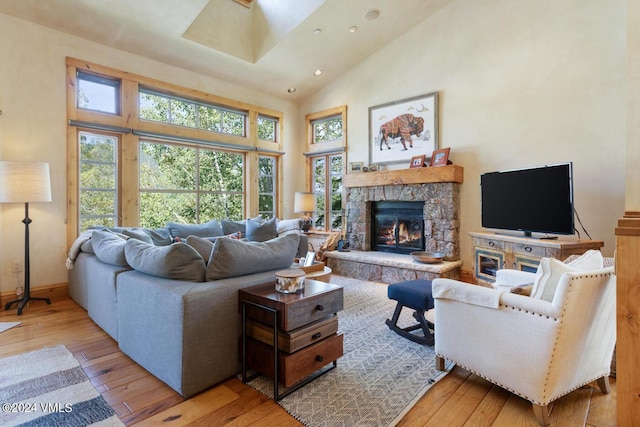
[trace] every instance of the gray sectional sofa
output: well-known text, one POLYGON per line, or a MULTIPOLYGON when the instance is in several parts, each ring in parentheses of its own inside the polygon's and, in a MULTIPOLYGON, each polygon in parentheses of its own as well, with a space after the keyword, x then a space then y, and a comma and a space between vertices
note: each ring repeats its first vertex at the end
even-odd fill
POLYGON ((156 230, 118 228, 89 230, 81 235, 71 248, 67 262, 69 270, 69 295, 87 311, 91 319, 117 341, 120 349, 148 371, 186 398, 240 372, 238 348, 241 326, 237 293, 239 289, 273 280, 275 271, 290 266, 295 257, 306 254, 306 236, 294 229, 279 232, 264 241, 248 240, 246 231, 243 240, 224 237, 224 229, 219 236, 209 235, 212 223, 195 226, 172 225, 156 230))

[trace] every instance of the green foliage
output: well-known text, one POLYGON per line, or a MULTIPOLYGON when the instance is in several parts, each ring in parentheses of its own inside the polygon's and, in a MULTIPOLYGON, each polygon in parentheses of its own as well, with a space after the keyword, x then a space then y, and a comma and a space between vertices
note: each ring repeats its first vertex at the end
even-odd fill
POLYGON ((80 214, 81 230, 85 230, 88 225, 96 224, 103 225, 114 224, 116 215, 116 156, 117 138, 85 132, 80 132, 80 173, 79 178, 80 196, 80 214))
POLYGON ((161 227, 168 221, 184 223, 204 222, 216 218, 243 219, 243 155, 195 147, 188 147, 150 142, 140 142, 140 225, 146 227, 161 227))
POLYGON ((207 104, 148 91, 140 90, 139 94, 140 114, 141 119, 150 120, 182 126, 201 129, 238 136, 246 136, 246 113, 242 111, 234 111, 207 104))
POLYGON ((258 129, 258 138, 265 141, 276 141, 276 127, 277 121, 276 119, 259 116, 257 125, 258 129))
POLYGON ((313 129, 314 143, 320 143, 342 139, 343 137, 343 129, 342 116, 341 115, 312 122, 313 129))

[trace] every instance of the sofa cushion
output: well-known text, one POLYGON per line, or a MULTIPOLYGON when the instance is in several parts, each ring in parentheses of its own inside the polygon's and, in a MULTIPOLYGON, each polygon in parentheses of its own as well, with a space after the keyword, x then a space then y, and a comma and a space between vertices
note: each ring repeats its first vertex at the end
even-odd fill
POLYGON ((590 250, 568 264, 553 258, 542 258, 538 267, 531 292, 531 297, 545 300, 551 302, 553 299, 556 289, 561 277, 564 273, 571 272, 589 271, 603 268, 603 257, 599 250, 590 250))
POLYGON ((289 234, 264 242, 248 242, 231 239, 220 239, 216 240, 207 268, 206 280, 216 280, 231 277, 241 276, 256 273, 290 267, 298 249, 299 236, 295 234, 289 234))
POLYGON ((211 255, 214 245, 214 241, 208 238, 204 238, 197 236, 188 236, 185 243, 192 247, 198 252, 205 262, 205 266, 207 264, 211 255))
POLYGON ((125 256, 125 248, 126 240, 113 232, 100 230, 96 230, 92 232, 91 244, 93 251, 100 260, 108 264, 124 267, 128 266, 125 256))
POLYGON ((274 218, 264 221, 257 221, 253 219, 248 219, 246 222, 246 237, 249 241, 264 242, 278 237, 277 227, 276 222, 276 218, 274 218))
POLYGON ((201 237, 220 236, 224 234, 220 223, 216 220, 212 220, 202 224, 183 224, 172 222, 167 223, 171 237, 186 239, 188 236, 193 235, 201 237))
POLYGON ((130 266, 136 270, 149 275, 171 279, 198 282, 204 281, 206 267, 203 259, 195 249, 185 243, 178 242, 167 246, 157 246, 140 241, 136 239, 129 239, 125 245, 125 257, 130 266))

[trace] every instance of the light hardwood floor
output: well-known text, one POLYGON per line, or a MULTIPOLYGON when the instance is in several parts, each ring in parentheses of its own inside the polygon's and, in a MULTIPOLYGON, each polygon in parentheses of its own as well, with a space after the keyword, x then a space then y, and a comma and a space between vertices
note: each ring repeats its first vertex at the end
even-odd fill
MULTIPOLYGON (((0 322, 22 321, 22 325, 0 334, 0 358, 38 349, 44 346, 63 344, 75 355, 94 385, 114 409, 122 421, 128 425, 259 426, 301 426, 298 422, 272 401, 233 377, 187 400, 180 396, 119 351, 116 343, 88 318, 87 313, 70 299, 66 297, 53 300, 51 306, 39 301, 31 302, 19 317, 14 310, 0 311, 0 322)), ((455 368, 452 372, 431 388, 400 422, 399 426, 537 426, 529 403, 460 368, 455 368)), ((583 387, 558 400, 551 414, 552 426, 616 426, 616 386, 612 378, 612 393, 603 395, 594 384, 583 387)))

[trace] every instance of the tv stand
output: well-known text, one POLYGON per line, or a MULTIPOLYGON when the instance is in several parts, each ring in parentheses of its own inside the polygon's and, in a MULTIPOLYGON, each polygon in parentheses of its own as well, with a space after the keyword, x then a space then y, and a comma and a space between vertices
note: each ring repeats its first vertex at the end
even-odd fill
MULTIPOLYGON (((540 236, 533 236, 532 232, 525 231, 523 235, 525 239, 526 238, 530 239, 547 240, 551 240, 558 239, 558 236, 552 236, 548 235, 540 236)), ((519 235, 503 232, 497 232, 495 234, 497 235, 501 235, 513 237, 521 237, 519 235)))
POLYGON ((542 257, 551 257, 563 260, 574 254, 581 254, 591 249, 600 249, 604 245, 602 241, 585 240, 560 238, 553 236, 549 238, 528 237, 490 232, 472 232, 468 234, 472 237, 473 245, 473 271, 475 280, 478 284, 490 287, 495 280, 496 271, 500 269, 514 269, 535 272, 542 257))

